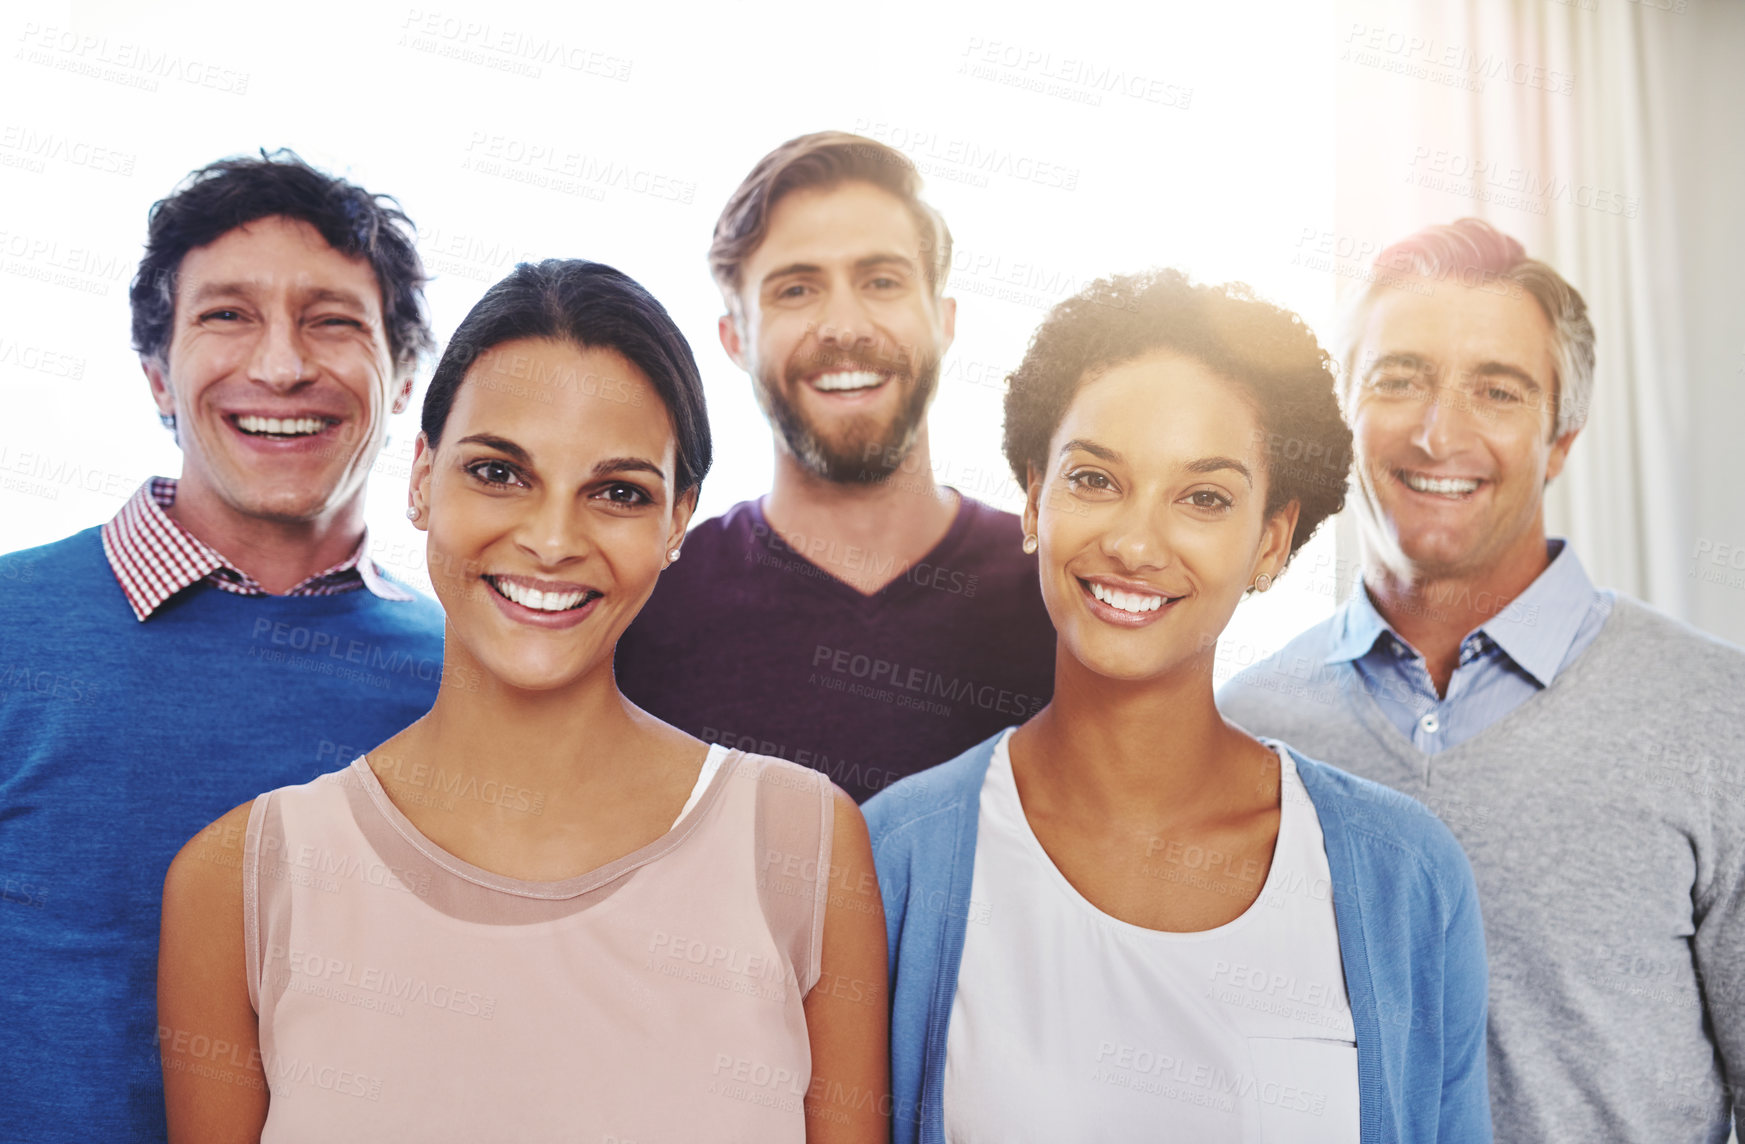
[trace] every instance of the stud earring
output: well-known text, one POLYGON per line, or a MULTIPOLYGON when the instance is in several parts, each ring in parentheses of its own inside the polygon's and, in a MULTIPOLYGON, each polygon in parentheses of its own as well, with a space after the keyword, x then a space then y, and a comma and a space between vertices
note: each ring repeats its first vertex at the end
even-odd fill
POLYGON ((679 559, 681 554, 680 549, 676 547, 668 551, 668 561, 669 565, 679 559))
POLYGON ((1273 578, 1270 574, 1264 573, 1260 573, 1256 578, 1253 584, 1254 590, 1260 593, 1264 593, 1270 588, 1273 578))
POLYGON ((415 505, 411 505, 406 510, 406 515, 409 520, 416 522, 419 518, 421 514, 421 510, 415 505))
POLYGON ((1036 534, 1026 534, 1022 543, 1022 551, 1026 554, 1034 554, 1038 551, 1039 543, 1036 534))

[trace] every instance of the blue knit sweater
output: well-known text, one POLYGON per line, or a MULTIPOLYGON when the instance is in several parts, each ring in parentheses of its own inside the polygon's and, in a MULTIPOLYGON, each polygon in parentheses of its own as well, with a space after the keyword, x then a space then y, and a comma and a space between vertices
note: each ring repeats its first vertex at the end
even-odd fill
MULTIPOLYGON (((1470 867, 1450 832, 1417 801, 1291 752, 1319 819, 1330 869, 1337 930, 1356 1035, 1361 1144, 1485 1144, 1492 1139, 1485 1064, 1486 966, 1482 928, 1470 867)), ((896 1144, 945 1144, 943 1102, 947 1034, 969 915, 981 791, 998 734, 956 759, 893 784, 864 805, 887 919, 890 958, 893 1137, 896 1144)))
POLYGON ((147 622, 139 623, 114 579, 95 527, 53 544, 0 557, 0 1106, 0 1141, 160 1141, 166 1134, 156 1037, 155 987, 162 882, 178 848, 214 819, 265 790, 308 780, 375 746, 430 708, 441 672, 442 613, 428 598, 394 603, 362 590, 331 596, 245 597, 197 584, 166 603, 147 622))

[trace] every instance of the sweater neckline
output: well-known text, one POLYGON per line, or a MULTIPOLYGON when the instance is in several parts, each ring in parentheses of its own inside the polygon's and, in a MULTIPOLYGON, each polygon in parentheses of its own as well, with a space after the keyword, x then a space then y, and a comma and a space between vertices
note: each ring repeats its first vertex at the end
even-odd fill
MULTIPOLYGON (((780 541, 786 554, 815 570, 818 575, 802 577, 802 581, 811 581, 822 591, 857 607, 874 610, 913 593, 924 589, 901 572, 871 594, 863 593, 828 569, 811 560, 804 552, 792 546, 768 521, 763 508, 764 495, 748 500, 753 527, 765 529, 765 535, 780 541)), ((924 554, 910 566, 947 564, 961 546, 977 517, 980 504, 955 487, 947 485, 958 497, 958 504, 952 520, 943 536, 924 554)))
POLYGON ((1622 636, 1622 628, 1634 625, 1637 618, 1634 602, 1619 596, 1597 635, 1577 659, 1546 685, 1511 711, 1470 738, 1434 754, 1425 752, 1399 732, 1369 693, 1353 663, 1346 662, 1343 681, 1346 701, 1356 718, 1382 746, 1411 767, 1420 779, 1430 786, 1433 767, 1455 761, 1469 753, 1475 753, 1492 738, 1508 738, 1517 723, 1538 721, 1540 709, 1559 701, 1567 692, 1580 690, 1587 677, 1598 670, 1595 666, 1622 636))

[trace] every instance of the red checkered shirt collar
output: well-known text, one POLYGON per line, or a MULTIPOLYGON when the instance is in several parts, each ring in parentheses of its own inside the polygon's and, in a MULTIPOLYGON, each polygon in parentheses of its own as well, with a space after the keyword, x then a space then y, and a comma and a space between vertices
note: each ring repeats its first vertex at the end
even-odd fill
MULTIPOLYGON (((113 572, 137 618, 143 622, 173 595, 201 581, 237 595, 268 596, 259 583, 176 523, 165 511, 176 499, 177 480, 155 476, 142 485, 117 514, 100 529, 103 548, 113 572)), ((414 599, 413 594, 387 580, 381 569, 367 557, 368 535, 346 560, 301 582, 283 594, 289 596, 333 595, 365 588, 384 600, 404 601, 414 599)))

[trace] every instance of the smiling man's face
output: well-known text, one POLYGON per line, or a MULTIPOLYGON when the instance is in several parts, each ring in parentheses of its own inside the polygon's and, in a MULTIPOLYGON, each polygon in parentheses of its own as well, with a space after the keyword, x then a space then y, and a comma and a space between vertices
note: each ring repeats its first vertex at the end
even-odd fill
POLYGON ((241 226, 186 254, 179 269, 173 330, 165 361, 144 362, 159 411, 175 415, 178 441, 184 453, 183 488, 199 487, 238 515, 287 523, 317 521, 358 499, 381 445, 388 415, 403 409, 410 396, 411 375, 396 376, 383 317, 381 289, 369 261, 340 254, 309 223, 273 215, 241 226))
POLYGON ((1370 310, 1354 359, 1347 413, 1354 433, 1362 520, 1367 550, 1395 575, 1410 580, 1473 579, 1508 562, 1544 561, 1543 492, 1546 484, 1560 472, 1575 434, 1553 438, 1557 394, 1551 325, 1535 299, 1521 291, 1500 292, 1440 283, 1429 294, 1386 290, 1370 310))
POLYGON ((850 180, 833 186, 790 191, 772 208, 765 239, 745 262, 735 313, 721 319, 721 341, 734 361, 752 376, 758 399, 785 449, 808 471, 836 483, 875 483, 894 472, 919 438, 938 379, 941 359, 953 338, 954 304, 935 297, 917 222, 897 196, 865 182, 850 180))

